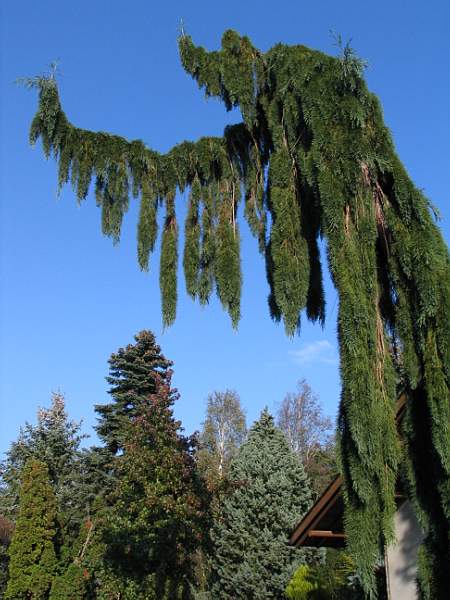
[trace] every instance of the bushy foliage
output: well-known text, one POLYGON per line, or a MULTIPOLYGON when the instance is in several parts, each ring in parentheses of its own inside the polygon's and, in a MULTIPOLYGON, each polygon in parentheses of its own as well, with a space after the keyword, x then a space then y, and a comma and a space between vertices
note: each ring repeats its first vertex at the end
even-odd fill
POLYGON ((87 454, 80 449, 81 442, 85 436, 81 432, 81 423, 69 420, 65 405, 64 396, 60 393, 53 393, 50 408, 39 408, 37 415, 37 423, 34 425, 27 422, 20 432, 18 439, 13 442, 1 466, 1 478, 0 503, 2 512, 14 521, 17 517, 19 506, 18 502, 22 472, 27 461, 33 458, 44 462, 47 466, 50 481, 56 497, 58 517, 56 544, 57 554, 67 554, 77 534, 79 526, 85 517, 92 499, 86 478, 88 469, 87 454))
POLYGON ((5 600, 47 600, 53 579, 57 572, 57 560, 54 545, 56 533, 56 499, 50 483, 47 465, 43 462, 30 458, 25 464, 21 477, 21 484, 19 498, 19 511, 13 537, 9 549, 9 578, 5 595, 5 600))
POLYGON ((311 499, 311 491, 303 468, 298 458, 289 448, 283 433, 275 427, 273 417, 265 410, 259 420, 251 427, 247 441, 240 448, 231 463, 229 475, 233 487, 222 503, 221 515, 215 522, 212 530, 213 548, 212 560, 213 582, 211 591, 214 598, 222 600, 233 600, 253 598, 264 599, 282 599, 288 582, 298 564, 305 560, 305 552, 288 546, 289 533, 309 507, 311 499))
POLYGON ((87 578, 81 567, 72 561, 62 574, 58 575, 53 581, 49 598, 49 600, 83 600, 86 596, 86 580, 87 578))
POLYGON ((308 598, 313 598, 312 592, 318 591, 318 583, 311 578, 311 568, 307 565, 300 565, 295 572, 286 589, 286 595, 289 600, 308 600, 308 598))
POLYGON ((294 574, 286 589, 286 595, 289 600, 363 600, 364 596, 355 573, 355 565, 350 556, 343 550, 327 549, 325 559, 317 563, 309 565, 301 565, 294 574))
POLYGON ((13 523, 5 517, 0 515, 0 598, 2 598, 6 588, 8 577, 8 567, 9 559, 8 550, 14 529, 13 523))
POLYGON ((144 592, 160 599, 188 598, 195 581, 193 555, 207 533, 208 521, 204 518, 206 494, 196 473, 196 466, 192 454, 195 448, 191 440, 183 437, 178 431, 180 423, 174 420, 172 413, 172 404, 175 398, 169 387, 170 382, 157 384, 157 389, 147 400, 129 426, 124 453, 118 460, 118 484, 110 499, 112 505, 108 515, 109 524, 104 530, 104 540, 107 547, 105 561, 114 571, 139 584, 140 594, 145 597, 144 592))
POLYGON ((107 589, 115 589, 128 598, 189 599, 195 584, 195 554, 208 538, 208 494, 198 473, 194 456, 197 445, 195 438, 188 438, 182 435, 179 422, 173 418, 173 404, 179 396, 171 386, 171 363, 163 357, 151 331, 142 331, 135 338, 136 343, 121 349, 111 356, 109 381, 112 403, 95 407, 100 416, 97 430, 110 456, 110 463, 114 476, 114 483, 106 497, 106 504, 100 512, 94 543, 101 552, 101 561, 91 560, 92 570, 104 582, 98 592, 107 596, 107 589))

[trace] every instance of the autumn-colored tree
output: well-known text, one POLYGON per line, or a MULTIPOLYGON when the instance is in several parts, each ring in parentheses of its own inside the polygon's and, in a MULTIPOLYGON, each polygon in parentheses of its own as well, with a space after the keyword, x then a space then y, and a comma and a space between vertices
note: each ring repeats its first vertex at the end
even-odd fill
POLYGON ((139 590, 139 597, 171 600, 190 597, 191 590, 195 584, 193 556, 207 534, 208 524, 205 519, 205 505, 206 493, 198 476, 194 459, 195 441, 180 435, 180 423, 173 418, 172 405, 177 396, 170 386, 170 377, 165 381, 156 381, 155 393, 149 395, 132 418, 124 438, 124 454, 117 458, 117 486, 110 498, 112 505, 108 514, 109 522, 104 531, 104 539, 107 546, 105 562, 124 584, 139 590))

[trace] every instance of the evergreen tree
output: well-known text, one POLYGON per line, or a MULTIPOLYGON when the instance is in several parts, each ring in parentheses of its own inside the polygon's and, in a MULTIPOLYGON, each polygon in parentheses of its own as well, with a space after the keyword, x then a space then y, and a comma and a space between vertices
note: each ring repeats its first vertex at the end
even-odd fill
POLYGON ((41 138, 46 156, 53 154, 59 163, 59 187, 70 179, 80 201, 86 197, 93 177, 97 202, 102 212, 102 232, 118 241, 130 194, 141 197, 138 231, 138 261, 145 270, 156 241, 158 208, 165 206, 160 270, 163 322, 168 325, 175 319, 178 227, 174 200, 176 191, 190 188, 186 225, 184 266, 188 293, 205 303, 214 289, 235 326, 239 320, 241 284, 239 227, 236 217, 241 194, 245 204, 245 215, 264 255, 270 292, 269 309, 274 320, 283 320, 289 335, 299 330, 302 309, 310 320, 324 322, 325 308, 318 237, 326 237, 328 265, 339 296, 338 332, 343 385, 338 426, 341 469, 344 478, 348 542, 367 593, 375 593, 375 565, 386 544, 393 540, 393 519, 400 452, 395 422, 396 370, 400 368, 408 402, 405 426, 410 494, 425 532, 420 572, 422 594, 434 600, 446 598, 450 584, 450 403, 450 264, 448 250, 431 216, 429 200, 413 184, 396 153, 377 98, 368 90, 363 77, 364 64, 347 44, 336 58, 300 45, 277 45, 262 53, 247 38, 229 30, 223 35, 221 51, 207 52, 183 32, 178 42, 183 66, 208 96, 220 97, 227 108, 240 107, 243 122, 226 128, 223 137, 210 137, 179 144, 163 155, 145 147, 143 142, 81 129, 71 124, 62 109, 54 74, 25 81, 39 90, 39 107, 30 129, 31 144, 41 138))
POLYGON ((8 565, 9 561, 8 550, 14 529, 13 523, 4 517, 0 515, 0 598, 3 598, 7 583, 8 577, 8 565))
MULTIPOLYGON (((361 600, 365 597, 355 574, 355 566, 350 556, 342 550, 327 549, 325 560, 318 564, 302 565, 297 569, 287 587, 286 595, 289 600, 361 600)), ((382 594, 379 597, 384 599, 386 595, 382 594)))
POLYGON ((151 332, 143 331, 135 337, 136 343, 118 351, 110 359, 111 376, 107 378, 112 387, 110 391, 114 401, 105 406, 96 408, 100 415, 98 431, 109 453, 115 482, 106 498, 106 507, 99 512, 99 539, 103 547, 103 557, 96 567, 98 578, 103 582, 98 593, 107 594, 109 589, 119 591, 124 597, 162 600, 189 599, 195 582, 194 570, 196 553, 208 536, 208 496, 198 472, 194 456, 197 444, 196 440, 183 436, 180 431, 180 423, 173 418, 173 404, 179 395, 171 387, 171 363, 164 358, 151 332))
POLYGON ((289 448, 284 434, 275 427, 272 417, 266 409, 250 430, 247 441, 241 446, 231 464, 229 473, 235 487, 223 501, 221 516, 214 524, 212 531, 213 547, 212 563, 213 575, 212 596, 221 600, 245 600, 284 599, 284 591, 295 569, 305 558, 305 551, 292 548, 288 544, 289 533, 309 507, 311 500, 311 491, 301 462, 289 448))
POLYGON ((56 533, 56 499, 49 478, 48 469, 46 463, 30 458, 25 464, 22 475, 22 484, 20 489, 19 512, 14 533, 9 550, 9 579, 5 596, 6 600, 47 600, 53 578, 57 571, 57 560, 54 547, 54 541, 56 533))
POLYGON ((88 512, 92 497, 86 478, 89 468, 86 452, 80 450, 80 443, 86 436, 81 433, 81 422, 69 420, 65 405, 64 396, 60 393, 53 393, 50 408, 39 408, 37 415, 37 424, 33 425, 27 422, 21 430, 17 441, 13 442, 1 467, 2 485, 0 493, 0 501, 2 512, 13 520, 17 517, 19 506, 18 502, 22 471, 27 461, 33 457, 47 464, 50 481, 56 496, 58 519, 58 532, 56 544, 58 554, 69 554, 71 545, 78 534, 79 527, 88 512))
POLYGON ((137 409, 148 400, 148 397, 156 392, 157 382, 165 383, 170 377, 170 368, 173 363, 165 358, 156 342, 153 333, 147 330, 143 330, 135 336, 135 344, 130 344, 112 354, 109 360, 110 374, 106 380, 111 386, 109 392, 113 399, 111 403, 104 405, 96 405, 95 410, 99 416, 96 430, 106 449, 113 455, 124 450, 124 437, 128 429, 130 422, 136 414, 137 409))
POLYGON ((59 574, 53 579, 49 600, 84 600, 97 598, 97 588, 95 571, 99 564, 104 550, 99 541, 96 529, 98 525, 98 508, 99 498, 97 498, 94 505, 95 521, 89 519, 84 522, 79 529, 78 535, 72 547, 70 562, 59 569, 59 574))
POLYGON ((84 600, 86 597, 86 578, 81 567, 77 563, 71 562, 62 574, 58 575, 53 581, 49 598, 49 600, 84 600))

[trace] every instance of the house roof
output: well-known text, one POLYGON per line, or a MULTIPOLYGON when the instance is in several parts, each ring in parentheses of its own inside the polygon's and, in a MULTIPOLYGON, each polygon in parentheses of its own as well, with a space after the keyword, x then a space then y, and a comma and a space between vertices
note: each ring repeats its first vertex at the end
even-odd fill
MULTIPOLYGON (((293 531, 290 538, 290 544, 297 547, 303 546, 340 548, 345 546, 346 536, 344 530, 343 516, 344 512, 344 506, 342 494, 343 479, 339 474, 330 484, 293 531)), ((406 397, 403 393, 397 401, 396 414, 397 428, 403 417, 406 406, 406 397)))
POLYGON ((343 524, 343 517, 342 478, 339 474, 330 484, 295 529, 291 535, 290 540, 290 544, 296 546, 330 547, 339 548, 345 545, 345 536, 343 524))

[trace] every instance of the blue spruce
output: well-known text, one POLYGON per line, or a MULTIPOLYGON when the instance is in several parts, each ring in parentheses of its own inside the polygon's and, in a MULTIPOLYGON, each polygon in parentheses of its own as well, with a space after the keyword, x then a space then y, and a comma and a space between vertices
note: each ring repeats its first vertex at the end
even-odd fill
POLYGON ((305 551, 289 547, 288 538, 293 526, 308 509, 311 502, 311 490, 301 462, 290 449, 283 433, 275 426, 273 418, 266 409, 250 431, 247 441, 241 446, 230 467, 231 490, 223 503, 221 517, 214 525, 212 535, 214 546, 212 570, 213 577, 212 597, 222 600, 285 599, 284 591, 294 571, 306 558, 305 551))

